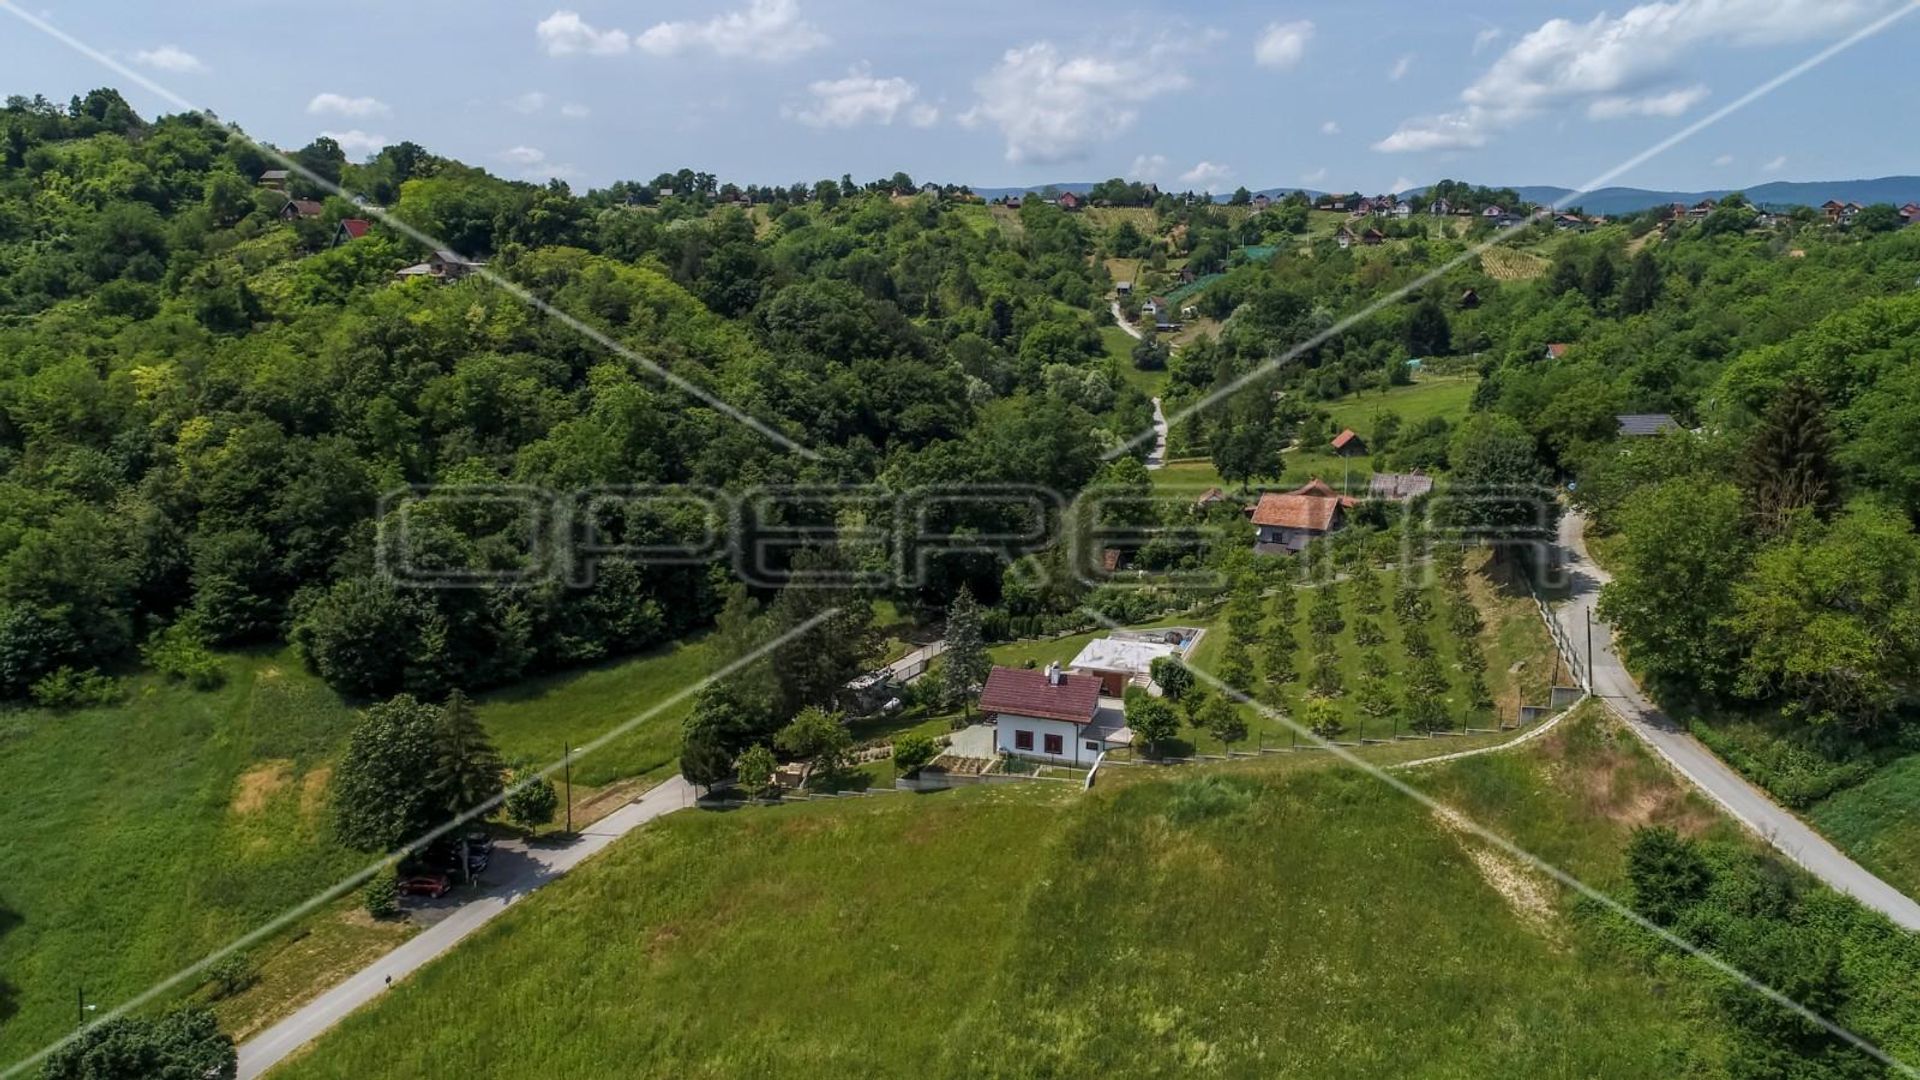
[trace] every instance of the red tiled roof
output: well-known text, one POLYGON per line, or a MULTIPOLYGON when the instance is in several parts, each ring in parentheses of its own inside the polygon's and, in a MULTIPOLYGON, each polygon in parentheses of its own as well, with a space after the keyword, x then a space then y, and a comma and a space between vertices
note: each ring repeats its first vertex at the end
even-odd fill
POLYGON ((1252 516, 1253 524, 1261 526, 1306 529, 1323 532, 1330 531, 1341 508, 1353 505, 1353 500, 1340 496, 1316 476, 1306 485, 1291 492, 1263 494, 1252 516))
POLYGON ((1101 683, 1096 676, 1061 673, 1059 684, 1049 683, 1046 671, 994 666, 990 672, 979 701, 983 712, 1014 715, 1084 724, 1092 721, 1097 713, 1101 683))
POLYGON ((370 227, 370 222, 364 219, 350 218, 341 219, 340 226, 351 238, 357 239, 365 235, 370 227))
POLYGON ((1567 351, 1569 346, 1564 343, 1549 343, 1546 348, 1549 356, 1556 359, 1563 357, 1567 351))
POLYGON ((1341 431, 1331 442, 1332 447, 1336 449, 1341 449, 1359 437, 1352 429, 1348 428, 1341 431))

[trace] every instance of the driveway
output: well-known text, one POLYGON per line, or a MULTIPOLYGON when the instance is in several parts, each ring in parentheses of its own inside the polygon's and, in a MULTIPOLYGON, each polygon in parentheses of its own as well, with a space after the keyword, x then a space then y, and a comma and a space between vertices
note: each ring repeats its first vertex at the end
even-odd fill
POLYGON ((1611 579, 1609 574, 1592 561, 1584 544, 1584 517, 1570 511, 1562 520, 1559 537, 1572 587, 1570 597, 1554 606, 1554 616, 1577 654, 1586 648, 1588 618, 1592 617, 1592 669, 1589 686, 1634 732, 1672 766, 1740 822, 1827 885, 1854 898, 1910 931, 1920 931, 1920 904, 1866 870, 1789 811, 1781 807, 1717 757, 1683 727, 1670 719, 1644 694, 1617 655, 1611 627, 1592 616, 1601 587, 1611 579))
POLYGON ((561 844, 529 846, 519 842, 498 843, 479 891, 458 890, 442 899, 411 906, 428 928, 305 1004, 299 1010, 238 1047, 238 1078, 253 1080, 384 991, 390 982, 406 977, 505 911, 509 906, 562 875, 630 831, 665 814, 693 805, 696 791, 677 775, 561 844))

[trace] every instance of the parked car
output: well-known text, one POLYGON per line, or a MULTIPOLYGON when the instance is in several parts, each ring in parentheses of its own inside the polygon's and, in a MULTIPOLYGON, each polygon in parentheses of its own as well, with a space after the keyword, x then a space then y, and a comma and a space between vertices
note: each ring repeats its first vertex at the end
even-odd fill
MULTIPOLYGON (((443 838, 431 844, 421 853, 420 861, 432 869, 458 874, 461 869, 462 844, 459 840, 443 838)), ((486 869, 490 861, 491 846, 475 846, 470 840, 466 850, 466 870, 473 875, 478 875, 486 869)))
POLYGON ((404 895, 426 896, 432 898, 440 898, 451 890, 451 881, 443 874, 421 874, 402 879, 398 884, 398 891, 404 895))

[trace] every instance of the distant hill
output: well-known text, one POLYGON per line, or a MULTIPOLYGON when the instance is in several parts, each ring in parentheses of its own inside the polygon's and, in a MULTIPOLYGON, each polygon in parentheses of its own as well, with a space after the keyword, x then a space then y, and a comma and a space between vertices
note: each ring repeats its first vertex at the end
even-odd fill
MULTIPOLYGON (((1920 200, 1920 176, 1905 175, 1870 179, 1799 182, 1775 181, 1744 188, 1726 188, 1692 191, 1668 191, 1608 186, 1581 195, 1572 203, 1593 214, 1622 214, 1677 202, 1691 204, 1707 198, 1718 199, 1735 190, 1743 191, 1751 201, 1765 206, 1786 207, 1798 205, 1817 206, 1831 199, 1844 202, 1901 204, 1920 200)), ((988 199, 1049 189, 1085 194, 1093 183, 1074 182, 1021 187, 973 188, 976 193, 988 199)), ((1572 194, 1572 188, 1534 184, 1513 189, 1525 200, 1541 204, 1554 204, 1572 194)), ((1297 188, 1281 186, 1258 190, 1276 198, 1297 188)), ((1306 188, 1309 197, 1317 197, 1321 192, 1306 188)), ((1223 201, 1229 196, 1218 192, 1215 199, 1223 201)), ((1399 194, 1411 194, 1425 189, 1415 188, 1399 194)))

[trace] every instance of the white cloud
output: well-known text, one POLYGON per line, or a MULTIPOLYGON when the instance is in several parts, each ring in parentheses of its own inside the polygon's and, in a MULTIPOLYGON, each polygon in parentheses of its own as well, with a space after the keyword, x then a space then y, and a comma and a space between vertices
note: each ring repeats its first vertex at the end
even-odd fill
POLYGON ((501 158, 513 164, 523 166, 533 166, 538 165, 546 161, 547 155, 540 149, 523 145, 517 145, 499 153, 501 158))
POLYGON ((562 116, 571 119, 581 119, 589 116, 591 111, 588 106, 579 103, 569 102, 562 105, 559 110, 562 116))
POLYGON ((1498 27, 1487 27, 1476 33, 1473 44, 1473 53, 1477 55, 1487 47, 1503 36, 1504 31, 1498 27))
POLYGON ((1414 180, 1402 175, 1396 177, 1386 191, 1392 194, 1396 194, 1407 191, 1417 186, 1414 180))
POLYGON ((1722 154, 1713 159, 1713 164, 1717 167, 1725 167, 1733 164, 1735 158, 1730 154, 1722 154))
POLYGON ((1707 47, 1744 47, 1819 39, 1850 29, 1901 0, 1656 0, 1635 6, 1616 16, 1602 13, 1585 22, 1553 18, 1517 40, 1462 92, 1460 109, 1407 120, 1374 148, 1386 152, 1468 149, 1483 146, 1496 133, 1551 110, 1582 106, 1595 116, 1674 115, 1697 101, 1704 88, 1669 89, 1688 63, 1707 47))
POLYGON ((1387 76, 1390 81, 1399 81, 1408 73, 1415 58, 1413 53, 1401 55, 1389 70, 1387 76))
POLYGON ((1326 180, 1329 174, 1327 168, 1321 167, 1302 175, 1301 182, 1306 185, 1315 185, 1326 180))
POLYGON ((1137 155, 1127 173, 1128 179, 1144 181, 1157 181, 1166 174, 1168 159, 1163 154, 1137 155))
POLYGON ((801 18, 796 0, 750 0, 747 9, 725 13, 704 21, 668 21, 659 23, 634 36, 633 45, 651 54, 666 56, 703 49, 723 57, 739 57, 770 61, 791 58, 828 43, 829 37, 801 18))
POLYGON ((627 52, 632 42, 626 32, 616 29, 602 31, 585 22, 578 13, 562 9, 557 11, 536 25, 536 36, 544 50, 553 57, 573 54, 614 55, 627 52))
POLYGON ((1612 96, 1597 98, 1589 104, 1587 112, 1589 118, 1597 120, 1642 116, 1674 117, 1682 114, 1707 97, 1709 92, 1705 85, 1697 85, 1664 93, 1640 97, 1612 96))
POLYGON ((1203 159, 1193 167, 1179 176, 1180 182, 1204 188, 1232 177, 1232 168, 1203 159))
POLYGON ((919 89, 903 77, 875 77, 865 67, 855 67, 844 78, 815 81, 808 86, 811 103, 791 113, 801 122, 814 127, 851 127, 865 123, 889 125, 901 117, 914 126, 927 127, 938 121, 938 108, 918 100, 919 89))
POLYGON ((1786 166, 1788 159, 1785 155, 1781 155, 1774 158, 1762 166, 1762 173, 1776 173, 1782 170, 1786 166))
POLYGON ((342 131, 322 131, 321 136, 333 139, 350 158, 371 156, 392 143, 385 135, 369 133, 358 129, 342 131))
POLYGON ((548 99, 545 93, 538 91, 529 91, 510 99, 507 103, 507 107, 515 112, 526 115, 530 115, 541 111, 545 106, 548 99))
POLYGON ((1285 69, 1293 67, 1303 59, 1315 28, 1313 22, 1305 20, 1285 23, 1272 23, 1267 26, 1254 46, 1255 62, 1263 66, 1285 69))
POLYGON ((974 83, 979 100, 958 119, 966 126, 991 123, 1000 129, 1006 141, 1006 159, 1013 163, 1051 164, 1080 159, 1096 143, 1123 133, 1136 122, 1140 104, 1187 87, 1191 82, 1178 66, 1182 46, 1163 43, 1106 54, 1067 55, 1050 41, 1009 49, 997 65, 974 83))
POLYGON ((362 117, 388 114, 391 110, 388 105, 370 96, 352 97, 325 91, 314 96, 305 108, 309 114, 318 115, 330 114, 353 117, 362 117))
POLYGON ((1332 136, 1340 134, 1341 128, 1337 121, 1331 119, 1322 123, 1320 127, 1321 134, 1332 136))
POLYGON ((205 64, 194 55, 172 44, 164 44, 153 49, 136 51, 132 56, 136 63, 162 71, 178 74, 200 73, 206 70, 205 64))

